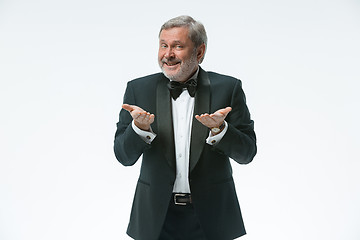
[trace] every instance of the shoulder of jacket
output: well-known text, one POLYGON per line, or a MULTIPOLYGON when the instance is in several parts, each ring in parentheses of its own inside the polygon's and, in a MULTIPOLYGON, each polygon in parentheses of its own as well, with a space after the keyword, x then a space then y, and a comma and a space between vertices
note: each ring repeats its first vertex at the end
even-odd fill
POLYGON ((150 83, 148 82, 156 81, 161 77, 162 77, 163 74, 161 73, 155 73, 153 74, 137 78, 134 79, 128 82, 128 83, 141 84, 144 82, 150 83))
POLYGON ((207 72, 207 73, 210 80, 216 80, 224 82, 224 81, 236 83, 238 81, 240 81, 241 84, 241 80, 237 78, 227 75, 214 72, 210 71, 207 72))

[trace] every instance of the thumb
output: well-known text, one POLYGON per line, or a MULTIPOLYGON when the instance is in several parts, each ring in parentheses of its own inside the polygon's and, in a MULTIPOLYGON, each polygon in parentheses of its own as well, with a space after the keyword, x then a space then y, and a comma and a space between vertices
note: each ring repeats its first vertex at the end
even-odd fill
POLYGON ((231 107, 227 107, 224 109, 226 114, 227 114, 233 109, 231 107))
POLYGON ((231 107, 227 107, 218 111, 220 112, 220 113, 226 116, 232 109, 231 107))
POLYGON ((122 107, 124 109, 128 111, 129 112, 133 111, 134 109, 135 108, 131 105, 127 104, 123 104, 122 107))

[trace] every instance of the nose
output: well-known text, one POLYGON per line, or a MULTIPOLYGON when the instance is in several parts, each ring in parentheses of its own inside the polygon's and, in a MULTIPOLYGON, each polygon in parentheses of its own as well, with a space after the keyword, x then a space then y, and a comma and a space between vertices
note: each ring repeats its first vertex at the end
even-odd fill
POLYGON ((164 55, 165 58, 169 59, 174 57, 174 52, 172 48, 171 47, 167 47, 169 48, 166 48, 164 55))

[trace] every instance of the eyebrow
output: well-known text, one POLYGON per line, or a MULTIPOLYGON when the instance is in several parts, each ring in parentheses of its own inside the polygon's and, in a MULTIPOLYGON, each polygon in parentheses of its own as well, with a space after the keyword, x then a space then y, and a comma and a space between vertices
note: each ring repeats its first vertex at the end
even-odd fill
MULTIPOLYGON (((176 40, 172 43, 179 44, 183 44, 180 40, 176 40)), ((161 39, 160 38, 160 42, 167 42, 165 40, 161 39)))

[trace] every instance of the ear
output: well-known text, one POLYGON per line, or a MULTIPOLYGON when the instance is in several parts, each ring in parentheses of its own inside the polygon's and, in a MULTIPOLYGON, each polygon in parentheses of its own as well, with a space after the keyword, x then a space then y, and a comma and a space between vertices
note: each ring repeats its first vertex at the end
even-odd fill
POLYGON ((204 43, 200 45, 197 49, 197 60, 200 64, 201 63, 205 54, 205 52, 206 48, 204 43))

